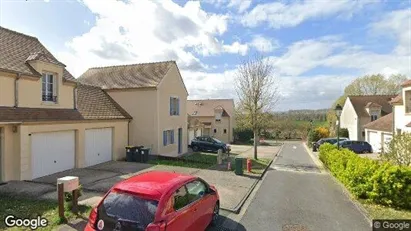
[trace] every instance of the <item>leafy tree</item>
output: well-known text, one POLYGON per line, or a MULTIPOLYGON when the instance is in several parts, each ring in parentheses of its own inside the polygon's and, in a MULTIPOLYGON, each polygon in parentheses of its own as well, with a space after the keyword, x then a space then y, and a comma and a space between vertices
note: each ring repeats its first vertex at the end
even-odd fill
POLYGON ((390 161, 398 165, 410 166, 411 164, 411 133, 403 133, 401 134, 395 135, 391 141, 388 146, 388 150, 383 152, 381 156, 382 159, 390 161))
POLYGON ((239 110, 243 113, 246 124, 252 128, 254 135, 254 159, 257 159, 257 151, 258 137, 259 133, 266 123, 265 113, 269 112, 278 101, 280 97, 278 89, 278 79, 274 77, 274 67, 271 61, 260 56, 256 56, 243 62, 238 68, 235 77, 235 87, 239 100, 239 110))

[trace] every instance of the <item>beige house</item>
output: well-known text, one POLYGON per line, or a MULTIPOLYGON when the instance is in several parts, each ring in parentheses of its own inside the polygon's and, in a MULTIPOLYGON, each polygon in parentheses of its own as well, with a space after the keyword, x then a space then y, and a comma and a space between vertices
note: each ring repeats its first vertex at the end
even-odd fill
MULTIPOLYGON (((353 140, 366 141, 366 134, 363 126, 382 117, 391 113, 392 111, 392 107, 389 102, 395 95, 370 95, 368 96, 348 96, 346 100, 341 114, 340 121, 341 122, 340 127, 343 128, 347 128, 349 132, 349 138, 353 140)), ((370 135, 371 136, 375 135, 372 132, 370 135)))
POLYGON ((65 69, 65 65, 57 60, 36 38, 0 27, 0 181, 19 180, 29 180, 69 169, 93 165, 111 160, 117 160, 125 157, 124 148, 127 144, 128 124, 131 118, 110 96, 99 88, 77 84, 75 78, 65 69))
POLYGON ((373 152, 378 153, 385 151, 386 151, 389 143, 392 139, 393 133, 393 113, 384 116, 374 121, 369 123, 364 126, 366 138, 364 139, 369 143, 370 143, 373 149, 373 152))
POLYGON ((186 105, 188 93, 178 68, 174 61, 117 66, 91 68, 79 77, 79 82, 88 85, 92 85, 100 88, 131 115, 133 118, 129 125, 129 143, 132 145, 143 145, 150 148, 152 154, 168 156, 177 156, 187 152, 187 105, 186 105))
MULTIPOLYGON (((201 129, 201 135, 207 135, 212 136, 224 142, 228 143, 233 142, 234 137, 233 135, 235 124, 235 120, 234 99, 208 99, 204 100, 187 100, 187 112, 190 116, 190 120, 198 120, 200 122, 204 125, 201 129)), ((198 136, 193 130, 189 130, 190 135, 198 136)), ((190 121, 190 124, 194 122, 190 121)))

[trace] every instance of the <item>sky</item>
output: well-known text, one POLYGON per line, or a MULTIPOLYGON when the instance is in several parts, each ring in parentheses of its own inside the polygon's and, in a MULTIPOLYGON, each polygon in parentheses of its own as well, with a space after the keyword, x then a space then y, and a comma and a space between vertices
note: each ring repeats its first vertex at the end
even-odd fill
POLYGON ((258 54, 268 58, 274 67, 273 77, 278 84, 280 99, 274 109, 279 111, 301 109, 315 109, 328 108, 343 93, 344 87, 356 78, 368 74, 381 73, 387 76, 394 74, 403 74, 411 78, 411 0, 284 0, 274 1, 252 0, 206 0, 198 1, 168 0, 4 0, 0 0, 0 26, 37 37, 67 68, 77 78, 89 68, 98 66, 119 65, 170 60, 176 60, 189 93, 189 99, 216 98, 237 98, 234 86, 237 67, 245 60, 258 54))

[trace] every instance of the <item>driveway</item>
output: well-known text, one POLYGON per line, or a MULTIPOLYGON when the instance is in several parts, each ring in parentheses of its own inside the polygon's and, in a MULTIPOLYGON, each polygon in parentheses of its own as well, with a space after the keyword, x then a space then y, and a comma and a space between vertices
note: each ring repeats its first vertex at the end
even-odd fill
POLYGON ((301 142, 286 143, 275 162, 272 163, 271 168, 267 173, 260 187, 240 222, 247 230, 263 231, 268 230, 278 231, 285 230, 338 230, 342 231, 349 230, 370 230, 370 225, 363 214, 359 211, 350 198, 345 195, 342 189, 327 173, 323 173, 311 158, 301 142))

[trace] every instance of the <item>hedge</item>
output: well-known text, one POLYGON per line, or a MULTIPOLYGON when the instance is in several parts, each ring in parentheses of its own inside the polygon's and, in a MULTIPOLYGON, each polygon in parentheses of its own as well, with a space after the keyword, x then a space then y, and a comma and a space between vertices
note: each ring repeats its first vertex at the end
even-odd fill
POLYGON ((411 167, 401 166, 395 165, 389 162, 374 160, 361 157, 347 149, 342 149, 338 150, 336 146, 329 144, 325 144, 320 147, 320 159, 335 177, 342 182, 353 195, 357 198, 364 199, 374 203, 398 208, 411 209, 411 167))

